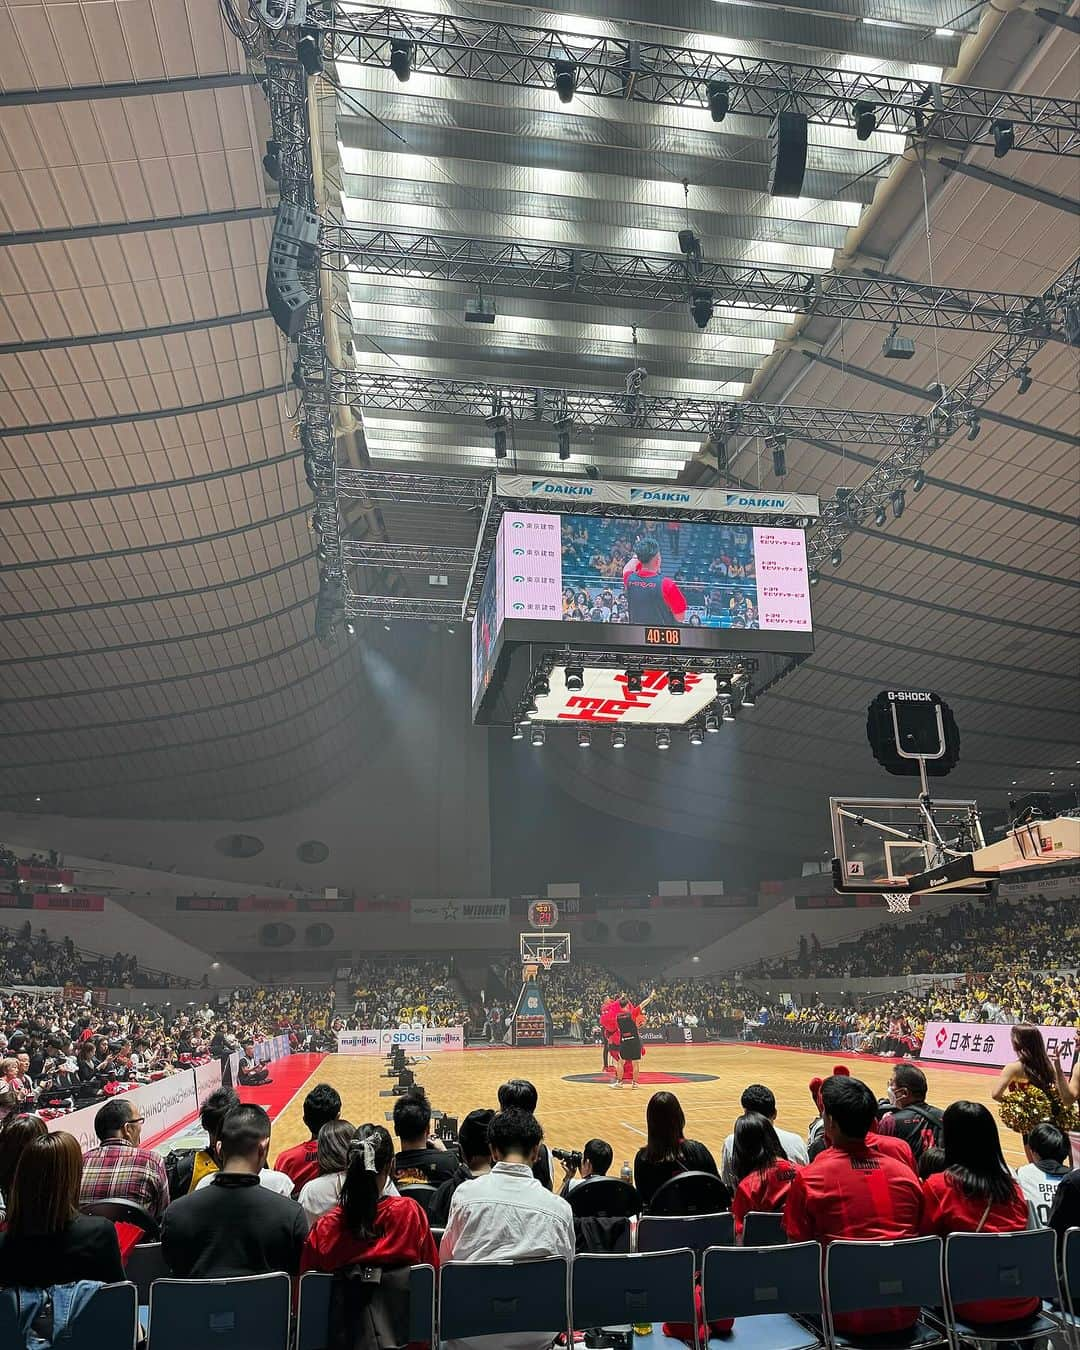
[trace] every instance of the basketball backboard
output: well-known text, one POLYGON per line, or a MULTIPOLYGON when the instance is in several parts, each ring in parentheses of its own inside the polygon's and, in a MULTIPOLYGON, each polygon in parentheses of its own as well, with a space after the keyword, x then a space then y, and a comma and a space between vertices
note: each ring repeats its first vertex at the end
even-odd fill
POLYGON ((570 960, 570 935, 566 933, 537 932, 520 934, 520 950, 522 965, 535 965, 544 969, 549 969, 554 965, 568 964, 570 960))
MULTIPOLYGON (((954 857, 981 848, 984 842, 976 803, 971 800, 933 800, 934 819, 941 843, 933 837, 925 812, 917 799, 829 798, 834 848, 834 887, 838 892, 891 893, 907 891, 911 879, 954 857)), ((962 889, 971 894, 986 894, 990 883, 974 880, 962 889)))

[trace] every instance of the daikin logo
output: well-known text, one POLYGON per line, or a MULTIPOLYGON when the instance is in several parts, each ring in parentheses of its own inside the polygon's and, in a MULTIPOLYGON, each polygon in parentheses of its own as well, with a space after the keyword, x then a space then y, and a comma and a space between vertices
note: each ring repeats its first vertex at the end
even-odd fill
POLYGON ((650 489, 631 489, 630 501, 655 502, 662 502, 678 504, 685 504, 691 502, 691 496, 690 492, 650 489))
POLYGON ((594 495, 593 487, 586 485, 556 483, 549 480, 532 480, 531 492, 535 495, 550 495, 574 497, 590 497, 594 495))
POLYGON ((753 495, 746 495, 729 492, 725 494, 727 506, 779 509, 786 507, 787 499, 783 497, 773 497, 753 495))

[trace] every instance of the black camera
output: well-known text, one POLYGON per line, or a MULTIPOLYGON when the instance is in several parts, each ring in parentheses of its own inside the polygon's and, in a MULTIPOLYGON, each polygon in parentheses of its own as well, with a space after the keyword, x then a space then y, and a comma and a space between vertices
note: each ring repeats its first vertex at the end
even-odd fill
POLYGON ((551 1148, 551 1152, 554 1158, 571 1166, 577 1170, 581 1167, 583 1159, 583 1154, 578 1151, 551 1148))

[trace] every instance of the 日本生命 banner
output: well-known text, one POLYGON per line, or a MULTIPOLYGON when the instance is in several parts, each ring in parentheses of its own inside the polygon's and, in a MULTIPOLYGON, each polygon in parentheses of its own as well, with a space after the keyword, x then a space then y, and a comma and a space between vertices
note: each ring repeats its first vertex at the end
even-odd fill
MULTIPOLYGON (((983 1064, 993 1067, 1000 1067, 1016 1058, 1011 1041, 1011 1025, 1003 1024, 930 1022, 926 1026, 920 1058, 946 1063, 983 1064)), ((1063 1065, 1071 1065, 1077 1051, 1078 1031, 1074 1028, 1044 1026, 1040 1028, 1049 1053, 1060 1055, 1063 1065)))
POLYGON ((366 1029, 337 1033, 337 1053, 359 1055, 385 1055, 395 1046, 400 1046, 408 1052, 431 1053, 464 1049, 464 1033, 462 1027, 442 1027, 417 1028, 407 1027, 366 1029))

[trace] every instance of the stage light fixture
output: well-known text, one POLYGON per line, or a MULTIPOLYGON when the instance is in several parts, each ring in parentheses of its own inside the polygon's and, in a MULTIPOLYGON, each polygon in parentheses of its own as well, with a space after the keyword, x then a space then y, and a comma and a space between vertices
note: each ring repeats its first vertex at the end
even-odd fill
POLYGON ((275 182, 279 181, 281 175, 280 144, 274 140, 267 140, 266 145, 266 151, 262 160, 264 170, 269 178, 275 182))
POLYGON ((530 744, 534 747, 541 747, 545 744, 546 736, 545 730, 543 726, 535 725, 531 727, 530 736, 530 744))
POLYGON ((742 687, 740 701, 742 708, 753 709, 756 705, 756 701, 751 683, 748 679, 742 687))
POLYGON ((703 450, 714 455, 718 472, 726 471, 728 464, 728 440, 722 432, 715 431, 710 433, 703 446, 703 450))
POLYGON ((691 228, 686 228, 678 231, 678 245, 681 253, 689 259, 700 259, 702 255, 702 244, 691 228))
POLYGON ((513 726, 511 738, 514 741, 520 741, 524 739, 525 725, 519 722, 515 722, 513 726))
POLYGON ((971 442, 976 440, 981 429, 981 420, 977 412, 973 409, 970 409, 964 413, 964 420, 968 427, 966 439, 971 442))
POLYGON ((887 519, 887 514, 885 508, 882 504, 878 504, 875 510, 874 517, 875 525, 880 528, 885 526, 887 519))
POLYGON ((691 746, 701 746, 704 742, 704 732, 701 723, 690 723, 688 730, 688 741, 691 746))
POLYGON ((722 122, 728 113, 730 105, 730 92, 728 83, 721 80, 710 80, 707 86, 707 100, 711 119, 716 123, 722 122))
POLYGON ((992 133, 994 142, 994 158, 1003 158, 1015 145, 1015 129, 1012 121, 1005 119, 996 119, 989 125, 992 133))
POLYGON ((545 674, 538 674, 533 681, 533 691, 535 695, 546 696, 550 695, 550 682, 549 677, 545 674))
POLYGON ((704 718, 704 727, 707 734, 719 734, 721 727, 721 722, 719 716, 714 712, 707 712, 704 718))
POLYGON ((894 518, 898 520, 902 517, 906 506, 906 495, 903 488, 898 488, 890 494, 890 501, 894 518))
POLYGON ((580 727, 577 732, 577 743, 579 748, 591 748, 591 733, 589 729, 585 727, 580 727))
POLYGON ((638 694, 642 692, 642 676, 643 672, 640 670, 627 670, 625 678, 627 692, 633 694, 638 694))
POLYGON ((492 414, 485 418, 485 423, 493 435, 494 450, 496 459, 504 459, 507 455, 507 427, 508 423, 505 414, 500 412, 492 414))
POLYGON ((695 324, 699 329, 704 330, 712 319, 714 313, 713 294, 709 288, 692 288, 690 302, 690 311, 695 324))
POLYGON ((686 691, 686 676, 684 671, 680 670, 671 670, 668 674, 668 686, 669 692, 673 695, 683 695, 686 691))
POLYGON ((627 733, 624 729, 616 727, 611 731, 611 746, 613 750, 625 749, 627 742, 627 733))
POLYGON ((297 44, 297 58, 308 76, 314 76, 323 70, 323 63, 321 49, 321 34, 319 28, 312 26, 305 26, 300 29, 297 44))
POLYGON ((670 749, 671 743, 670 732, 664 728, 659 728, 656 732, 655 744, 658 751, 666 751, 670 749))
POLYGON ((914 339, 903 337, 899 331, 899 324, 894 324, 882 343, 882 353, 885 358, 896 360, 909 360, 916 354, 916 344, 914 339))
POLYGON ((1027 393, 1031 386, 1032 382, 1032 374, 1030 365, 1025 365, 1016 372, 1018 380, 1018 393, 1022 395, 1027 393))
POLYGON ((523 708, 526 715, 537 714, 538 708, 535 695, 530 692, 526 697, 523 708))
POLYGON ((819 583, 820 577, 820 572, 816 569, 810 569, 808 575, 808 581, 811 586, 815 586, 819 583))
POLYGON ((345 626, 345 631, 348 636, 355 636, 356 632, 356 626, 350 621, 346 621, 345 626))
POLYGON ((917 494, 922 491, 926 483, 926 477, 925 472, 921 469, 917 469, 912 476, 912 491, 917 494))
POLYGON ((787 472, 786 455, 783 445, 775 446, 772 451, 772 460, 774 476, 778 479, 784 478, 787 472))
POLYGON ((831 551, 830 560, 834 567, 838 567, 842 564, 843 558, 842 548, 838 545, 831 551))
POLYGON ((726 700, 723 705, 722 710, 722 721, 729 723, 734 723, 736 719, 734 704, 731 700, 726 700))
POLYGON ((561 103, 568 104, 572 101, 576 88, 578 67, 574 62, 566 60, 555 60, 553 64, 554 80, 554 87, 561 103))
POLYGON ((567 665, 565 668, 565 687, 568 691, 577 692, 583 690, 584 678, 584 671, 583 666, 577 665, 567 665))
POLYGON ((854 123, 857 139, 861 141, 867 141, 875 130, 877 125, 876 110, 877 106, 874 102, 861 100, 854 103, 854 123))
POLYGON ((569 419, 561 419, 554 423, 557 435, 558 453, 560 461, 568 461, 571 456, 571 432, 572 424, 569 419))
POLYGON ((399 82, 407 82, 410 78, 412 67, 413 44, 411 40, 403 38, 391 39, 390 48, 389 65, 399 82))

